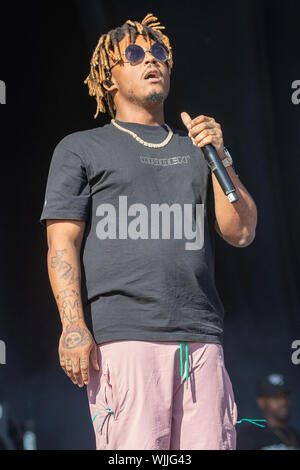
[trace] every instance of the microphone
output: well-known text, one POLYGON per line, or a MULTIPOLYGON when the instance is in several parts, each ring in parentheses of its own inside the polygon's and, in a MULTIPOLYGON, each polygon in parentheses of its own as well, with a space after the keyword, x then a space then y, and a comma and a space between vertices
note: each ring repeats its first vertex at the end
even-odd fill
POLYGON ((224 193, 227 197, 230 202, 234 203, 238 201, 238 197, 236 194, 236 190, 232 182, 215 149, 211 144, 206 144, 202 149, 206 161, 211 170, 215 175, 224 193))

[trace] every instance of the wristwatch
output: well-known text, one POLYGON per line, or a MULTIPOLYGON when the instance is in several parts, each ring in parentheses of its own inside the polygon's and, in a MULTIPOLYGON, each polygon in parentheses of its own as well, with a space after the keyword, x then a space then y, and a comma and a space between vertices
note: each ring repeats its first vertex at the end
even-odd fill
POLYGON ((225 145, 223 151, 226 156, 226 158, 221 160, 224 166, 225 167, 232 166, 232 167, 235 172, 237 177, 239 177, 239 175, 237 174, 235 169, 234 166, 232 158, 227 148, 226 149, 225 145))
POLYGON ((225 145, 223 151, 226 156, 226 158, 224 159, 222 159, 222 162, 225 168, 226 167, 233 165, 233 161, 231 156, 227 148, 226 149, 225 145))

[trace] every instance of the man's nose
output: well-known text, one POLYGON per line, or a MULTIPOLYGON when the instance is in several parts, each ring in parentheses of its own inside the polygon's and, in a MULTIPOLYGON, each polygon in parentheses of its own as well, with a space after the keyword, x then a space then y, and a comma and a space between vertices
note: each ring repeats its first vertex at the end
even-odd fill
POLYGON ((152 53, 148 51, 146 52, 145 53, 145 58, 144 60, 145 64, 152 63, 156 63, 154 64, 158 63, 157 59, 151 54, 152 53))

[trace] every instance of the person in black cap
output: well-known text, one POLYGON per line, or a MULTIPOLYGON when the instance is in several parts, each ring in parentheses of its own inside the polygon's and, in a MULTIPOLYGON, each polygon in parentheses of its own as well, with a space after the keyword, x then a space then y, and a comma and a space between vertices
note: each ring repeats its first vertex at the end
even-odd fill
POLYGON ((237 435, 237 450, 300 450, 300 434, 294 429, 288 425, 291 400, 290 399, 290 390, 282 374, 274 373, 266 376, 258 381, 257 388, 257 404, 261 409, 266 420, 266 425, 264 428, 251 425, 241 428, 237 435))

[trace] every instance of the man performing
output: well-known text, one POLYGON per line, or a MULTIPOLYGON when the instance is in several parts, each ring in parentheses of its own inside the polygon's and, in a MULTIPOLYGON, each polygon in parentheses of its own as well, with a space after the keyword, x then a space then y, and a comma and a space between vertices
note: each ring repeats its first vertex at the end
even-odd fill
POLYGON ((47 229, 49 278, 62 321, 62 333, 59 344, 60 364, 71 380, 80 387, 86 385, 97 450, 184 449, 236 449, 237 410, 231 382, 225 367, 222 344, 224 310, 214 282, 214 229, 228 243, 236 247, 246 247, 254 240, 257 220, 256 205, 234 171, 229 153, 224 146, 221 126, 213 118, 201 115, 193 119, 185 112, 180 113, 188 132, 170 128, 164 120, 164 102, 169 94, 172 65, 172 49, 168 38, 160 31, 164 28, 151 13, 141 23, 128 20, 124 25, 101 36, 92 58, 90 73, 85 82, 97 102, 97 115, 108 110, 112 119, 108 125, 70 134, 58 143, 51 161, 41 222, 47 229), (231 205, 207 163, 201 149, 206 143, 214 146, 236 189, 239 201, 231 205))

